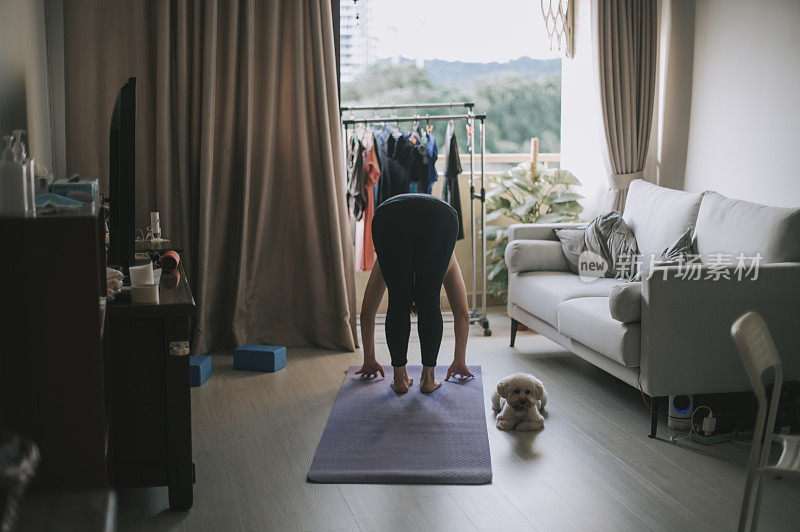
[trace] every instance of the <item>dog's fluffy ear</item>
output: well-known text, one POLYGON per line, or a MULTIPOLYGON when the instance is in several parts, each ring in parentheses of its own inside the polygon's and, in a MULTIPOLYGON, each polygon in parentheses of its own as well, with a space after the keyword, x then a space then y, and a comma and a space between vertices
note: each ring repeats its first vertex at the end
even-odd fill
POLYGON ((511 387, 513 381, 514 375, 510 375, 500 380, 497 385, 497 391, 500 396, 504 399, 508 397, 511 387))
POLYGON ((544 395, 544 390, 543 383, 537 379, 535 379, 534 386, 534 395, 537 400, 541 401, 544 395))

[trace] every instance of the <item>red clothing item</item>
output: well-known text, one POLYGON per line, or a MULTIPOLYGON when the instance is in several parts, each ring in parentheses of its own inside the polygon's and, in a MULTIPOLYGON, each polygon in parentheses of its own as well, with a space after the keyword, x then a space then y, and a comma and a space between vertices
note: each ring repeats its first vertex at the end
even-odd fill
POLYGON ((362 266, 362 270, 371 270, 375 261, 375 250, 372 235, 372 222, 375 210, 374 199, 374 186, 378 183, 380 175, 380 171, 373 141, 365 151, 364 163, 365 173, 364 183, 367 199, 367 205, 364 214, 364 238, 362 266))

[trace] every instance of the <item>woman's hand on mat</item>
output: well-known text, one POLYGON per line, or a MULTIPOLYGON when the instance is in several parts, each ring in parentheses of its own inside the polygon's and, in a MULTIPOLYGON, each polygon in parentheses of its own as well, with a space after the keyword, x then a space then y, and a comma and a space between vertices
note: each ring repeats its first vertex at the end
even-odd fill
POLYGON ((447 372, 447 376, 445 380, 449 380, 453 376, 458 375, 462 378, 475 377, 469 370, 465 362, 463 361, 454 361, 449 367, 447 372))
POLYGON ((361 375, 365 378, 372 378, 376 377, 379 372, 384 379, 385 377, 384 367, 375 360, 373 359, 371 360, 365 360, 362 366, 356 373, 356 375, 361 375))

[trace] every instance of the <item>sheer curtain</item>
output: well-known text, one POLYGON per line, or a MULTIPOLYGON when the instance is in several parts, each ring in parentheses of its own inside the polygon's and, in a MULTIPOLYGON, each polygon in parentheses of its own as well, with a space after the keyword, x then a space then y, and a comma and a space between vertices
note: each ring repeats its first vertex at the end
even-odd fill
POLYGON ((595 53, 603 130, 606 139, 604 156, 608 178, 609 190, 605 206, 607 210, 623 211, 629 183, 634 179, 642 178, 647 154, 654 104, 657 40, 657 0, 604 0, 593 2, 594 27, 596 31, 595 53))
MULTIPOLYGON (((86 142, 96 142, 97 130, 106 135, 114 90, 121 85, 119 60, 138 79, 137 161, 137 200, 161 211, 165 233, 180 244, 198 304, 194 353, 202 353, 248 343, 319 346, 351 350, 356 346, 353 252, 345 200, 332 15, 330 0, 221 0, 88 3, 66 1, 65 10, 75 9, 65 19, 66 59, 85 64, 77 71, 107 68, 118 75, 67 80, 67 108, 75 110, 73 128, 91 129, 86 142), (82 119, 78 110, 91 104, 85 92, 99 93, 106 112, 82 119), (107 26, 121 26, 119 35, 107 26)), ((107 142, 88 146, 75 139, 72 162, 78 165, 91 149, 107 149, 107 142)))

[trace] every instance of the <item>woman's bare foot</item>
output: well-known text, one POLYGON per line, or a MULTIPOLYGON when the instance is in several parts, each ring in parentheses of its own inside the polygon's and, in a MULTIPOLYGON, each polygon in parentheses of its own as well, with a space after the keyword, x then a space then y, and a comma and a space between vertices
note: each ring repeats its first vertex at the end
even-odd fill
POLYGON ((393 380, 390 387, 398 394, 406 394, 408 391, 414 380, 408 377, 405 367, 394 367, 394 373, 393 380))
POLYGON ((438 389, 441 385, 440 381, 435 380, 434 371, 434 367, 423 367, 422 372, 420 383, 420 391, 423 393, 430 393, 438 389))

